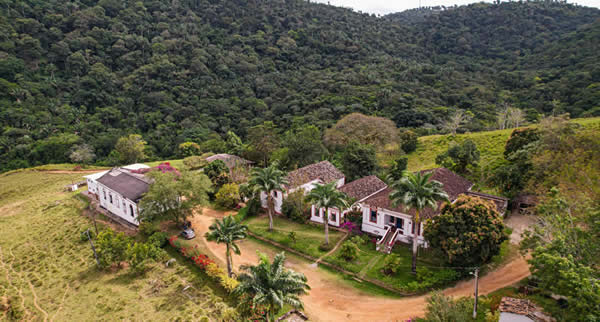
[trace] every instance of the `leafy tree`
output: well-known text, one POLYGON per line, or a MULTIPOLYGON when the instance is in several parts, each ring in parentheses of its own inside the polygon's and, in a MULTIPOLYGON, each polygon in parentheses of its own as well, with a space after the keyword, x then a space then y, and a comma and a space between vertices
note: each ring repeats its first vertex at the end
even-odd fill
POLYGON ((452 146, 446 151, 436 156, 436 163, 454 171, 462 174, 466 173, 468 166, 476 166, 480 158, 480 153, 475 144, 472 140, 468 139, 459 144, 461 145, 456 144, 452 146))
POLYGON ((254 266, 245 265, 241 267, 244 272, 238 278, 240 285, 236 288, 235 293, 239 295, 249 294, 252 298, 253 305, 263 305, 267 307, 267 321, 275 321, 275 314, 286 304, 299 309, 303 308, 303 304, 299 296, 306 294, 310 288, 304 275, 284 267, 285 257, 283 252, 274 256, 273 262, 270 262, 266 255, 259 253, 259 264, 254 266))
POLYGON ((240 250, 236 242, 247 237, 247 231, 248 227, 239 223, 231 216, 227 216, 221 220, 216 220, 209 228, 210 232, 205 233, 207 240, 225 244, 226 246, 226 253, 228 276, 232 277, 232 265, 231 249, 237 255, 241 254, 240 250))
POLYGON ((358 256, 359 249, 357 245, 351 241, 344 241, 340 247, 339 256, 344 259, 344 260, 349 261, 355 260, 358 256))
POLYGON ((99 263, 100 261, 100 267, 105 268, 109 268, 113 263, 117 263, 120 267, 120 263, 126 259, 126 252, 131 241, 122 233, 115 234, 111 229, 99 232, 96 241, 96 247, 99 263))
POLYGON ((507 160, 510 156, 510 155, 524 148, 528 145, 539 140, 539 134, 537 128, 525 128, 521 129, 516 129, 512 131, 511 135, 506 143, 504 152, 504 156, 507 160))
POLYGON ((600 255, 600 251, 597 246, 600 241, 600 210, 597 206, 581 210, 578 204, 573 204, 566 200, 557 188, 553 188, 548 194, 547 198, 537 206, 540 223, 524 233, 524 238, 521 244, 522 251, 531 251, 530 268, 531 272, 539 281, 540 287, 553 293, 565 296, 569 299, 569 306, 567 310, 573 315, 592 322, 600 317, 600 294, 598 290, 600 286, 600 272, 598 268, 600 255))
POLYGON ((288 218, 297 222, 304 223, 309 219, 310 205, 306 200, 305 195, 304 189, 300 189, 288 194, 286 198, 283 200, 281 208, 282 210, 282 214, 288 218))
POLYGON ((204 173, 211 181, 215 189, 219 189, 225 184, 229 182, 229 169, 225 163, 221 160, 214 160, 204 167, 204 173))
POLYGON ((473 299, 469 298, 460 298, 456 300, 439 292, 435 292, 427 300, 426 314, 425 315, 424 321, 429 322, 443 322, 466 321, 472 321, 473 299))
POLYGON ((311 204, 315 206, 316 210, 324 209, 325 215, 325 219, 323 217, 325 233, 325 245, 329 245, 329 209, 336 209, 339 211, 343 211, 349 207, 348 197, 342 192, 337 189, 335 181, 328 184, 316 184, 312 190, 308 194, 306 198, 311 204))
POLYGON ((326 155, 327 151, 322 142, 320 130, 316 126, 310 125, 305 125, 285 132, 283 136, 281 145, 284 152, 280 159, 280 164, 285 165, 289 169, 299 168, 320 161, 326 155))
POLYGON ((256 168, 252 170, 248 184, 251 190, 254 191, 254 195, 260 196, 262 194, 266 194, 267 203, 267 207, 269 218, 269 231, 273 231, 273 226, 274 200, 273 193, 277 191, 284 191, 284 187, 287 183, 284 172, 276 168, 277 164, 273 164, 265 168, 256 168))
POLYGON ((161 249, 150 243, 144 243, 136 242, 128 245, 126 253, 126 257, 128 260, 129 266, 132 271, 138 274, 143 273, 146 269, 148 264, 153 260, 166 256, 165 252, 161 249))
POLYGON ((256 152, 258 157, 257 161, 260 161, 263 166, 267 166, 271 153, 277 149, 279 145, 278 129, 274 123, 269 121, 259 125, 257 125, 248 129, 248 139, 251 150, 256 152))
POLYGON ((228 131, 226 140, 227 152, 234 155, 240 155, 245 151, 247 147, 243 143, 240 137, 236 135, 233 131, 228 131))
MULTIPOLYGON (((414 214, 412 218, 413 227, 420 227, 421 221, 420 212, 427 207, 437 209, 439 201, 448 201, 448 196, 444 191, 441 183, 435 180, 430 180, 433 173, 431 172, 423 174, 419 173, 414 174, 406 171, 403 177, 398 181, 391 184, 392 192, 389 197, 394 206, 402 205, 406 212, 414 208, 414 214)), ((418 237, 413 235, 412 242, 412 271, 416 274, 416 264, 418 248, 418 237)), ((419 229, 415 229, 415 235, 416 235, 419 229)))
POLYGON ((132 163, 136 163, 143 160, 146 156, 145 151, 146 141, 143 140, 141 135, 134 134, 130 134, 129 136, 119 138, 115 146, 115 150, 118 154, 121 162, 128 164, 132 163))
POLYGON ((401 147, 402 149, 405 153, 409 153, 415 151, 417 147, 418 143, 418 135, 412 131, 410 130, 405 130, 400 133, 399 138, 401 143, 401 147))
POLYGON ((86 144, 82 144, 73 147, 69 156, 70 160, 75 163, 84 164, 90 164, 94 160, 95 156, 94 151, 92 147, 86 144))
POLYGON ((353 142, 357 142, 366 145, 373 145, 379 149, 390 143, 394 143, 397 141, 398 131, 393 121, 380 117, 366 115, 358 113, 352 113, 342 118, 330 129, 326 130, 324 140, 327 146, 336 147, 345 146, 353 142))
POLYGON ((140 221, 155 221, 172 220, 178 223, 184 222, 187 217, 191 215, 194 208, 199 205, 205 205, 208 201, 208 192, 210 189, 210 180, 203 174, 192 172, 182 172, 179 176, 173 172, 151 171, 145 175, 150 177, 153 181, 148 190, 141 200, 140 205, 141 212, 140 217, 140 221))
POLYGON ((347 180, 352 181, 372 174, 376 171, 377 163, 375 149, 371 146, 362 144, 355 142, 351 142, 344 150, 341 155, 340 161, 347 180))
POLYGON ((178 147, 178 155, 183 158, 198 155, 201 153, 201 146, 194 142, 183 142, 185 143, 181 143, 178 147))
POLYGON ((236 207, 240 200, 239 186, 233 183, 231 184, 224 184, 218 191, 215 196, 215 202, 222 207, 231 208, 236 207))
POLYGON ((407 157, 400 157, 394 161, 390 169, 389 170, 389 179, 392 181, 396 181, 401 179, 403 175, 403 174, 407 167, 408 159, 407 157))
POLYGON ((446 261, 452 265, 459 266, 480 266, 499 253, 501 245, 508 237, 504 231, 504 226, 501 214, 497 213, 495 204, 477 197, 461 196, 452 203, 446 204, 442 207, 440 215, 427 221, 424 230, 424 236, 433 248, 440 249, 445 256, 446 261))

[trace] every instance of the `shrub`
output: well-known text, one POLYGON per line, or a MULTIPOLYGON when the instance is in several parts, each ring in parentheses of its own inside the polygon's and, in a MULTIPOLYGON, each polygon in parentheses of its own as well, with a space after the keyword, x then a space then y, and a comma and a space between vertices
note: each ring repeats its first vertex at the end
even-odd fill
POLYGON ((457 321, 472 321, 471 315, 473 306, 473 299, 467 298, 462 298, 455 300, 448 296, 446 296, 440 293, 435 293, 428 299, 427 312, 424 319, 427 321, 452 322, 457 321))
POLYGON ((367 242, 366 241, 363 237, 359 236, 354 236, 348 241, 350 241, 358 246, 363 245, 367 242))
POLYGON ((215 202, 219 205, 223 207, 230 208, 234 208, 240 202, 239 189, 239 185, 232 183, 228 184, 225 184, 220 188, 215 197, 215 202))
POLYGON ((399 270, 401 265, 401 257, 397 254, 387 254, 384 260, 383 270, 385 274, 390 275, 396 274, 399 270))
POLYGON ((423 288, 429 288, 441 286, 453 281, 460 277, 460 274, 455 271, 451 269, 430 270, 425 267, 417 267, 417 274, 416 278, 423 288))
POLYGON ((224 273, 219 276, 219 281, 221 285, 224 289, 230 293, 239 285, 239 283, 236 279, 228 277, 227 274, 224 273))
POLYGON ((288 218, 292 220, 300 223, 304 223, 308 220, 309 216, 310 206, 305 200, 304 189, 300 189, 289 194, 284 200, 282 204, 282 214, 288 218))
POLYGON ((200 156, 190 156, 183 159, 183 163, 188 169, 193 170, 194 170, 202 168, 208 164, 208 163, 204 157, 200 156))
POLYGON ((340 257, 347 261, 350 261, 356 259, 358 255, 359 249, 357 245, 350 241, 346 241, 341 245, 340 250, 340 257))
POLYGON ((229 178, 229 169, 223 161, 219 160, 215 160, 204 167, 204 172, 209 178, 213 184, 214 188, 219 188, 230 181, 229 178))
POLYGON ((148 238, 148 243, 154 246, 154 247, 161 248, 165 246, 167 242, 167 234, 163 232, 157 232, 153 234, 148 238))
POLYGON ((246 216, 249 217, 253 217, 259 214, 262 208, 261 202, 259 198, 253 198, 248 201, 247 206, 247 211, 246 216))
POLYGON ((329 251, 331 250, 333 246, 330 244, 325 244, 324 242, 320 244, 318 248, 321 251, 329 251))
POLYGON ((361 211, 357 210, 351 210, 345 214, 345 217, 346 221, 354 223, 356 225, 360 226, 362 225, 362 221, 363 215, 361 211))
POLYGON ((144 272, 146 268, 148 263, 152 258, 152 251, 153 245, 144 243, 137 243, 128 246, 127 255, 130 269, 135 273, 139 274, 144 272))
POLYGON ((95 236, 93 231, 91 230, 87 230, 81 231, 80 236, 80 241, 85 242, 86 242, 90 239, 88 239, 88 235, 87 231, 89 231, 89 237, 93 239, 94 237, 95 236))
POLYGON ((142 221, 137 230, 145 236, 150 236, 160 231, 159 223, 150 221, 142 221))
POLYGON ((127 250, 131 240, 122 233, 116 234, 111 230, 106 230, 99 233, 96 242, 97 253, 101 268, 106 268, 115 263, 119 263, 125 259, 127 250))
POLYGON ((297 240, 297 236, 296 232, 293 231, 288 234, 288 237, 293 244, 295 244, 297 240))

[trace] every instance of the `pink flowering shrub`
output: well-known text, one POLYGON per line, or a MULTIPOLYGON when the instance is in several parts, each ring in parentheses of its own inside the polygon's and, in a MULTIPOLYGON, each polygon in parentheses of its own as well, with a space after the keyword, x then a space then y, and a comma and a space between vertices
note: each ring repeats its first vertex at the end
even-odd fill
POLYGON ((162 163, 161 163, 157 166, 150 168, 144 168, 133 170, 131 170, 132 173, 143 174, 153 171, 159 171, 163 173, 167 173, 168 172, 176 174, 179 177, 180 173, 175 167, 171 166, 170 162, 164 162, 162 163))

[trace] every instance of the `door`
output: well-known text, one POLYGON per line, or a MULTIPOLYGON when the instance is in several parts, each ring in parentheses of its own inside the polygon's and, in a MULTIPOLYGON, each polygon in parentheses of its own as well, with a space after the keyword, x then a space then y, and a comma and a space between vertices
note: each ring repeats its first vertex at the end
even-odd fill
POLYGON ((401 218, 396 218, 395 223, 396 228, 400 229, 401 231, 403 228, 404 224, 404 220, 401 218))

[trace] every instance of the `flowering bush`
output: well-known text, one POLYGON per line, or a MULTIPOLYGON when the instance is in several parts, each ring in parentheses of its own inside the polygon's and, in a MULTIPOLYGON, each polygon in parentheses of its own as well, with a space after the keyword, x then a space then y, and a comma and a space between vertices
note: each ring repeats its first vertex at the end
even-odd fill
POLYGON ((340 226, 340 228, 348 230, 350 233, 355 234, 362 234, 362 232, 359 226, 352 222, 349 221, 344 223, 340 226))
POLYGON ((175 235, 168 238, 169 244, 181 253, 186 258, 192 261, 195 265, 203 270, 211 278, 219 283, 226 290, 231 293, 238 285, 239 283, 236 279, 228 277, 226 272, 213 261, 207 255, 201 254, 196 245, 192 247, 187 245, 175 235))

